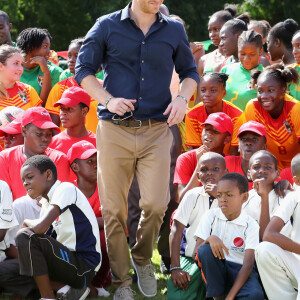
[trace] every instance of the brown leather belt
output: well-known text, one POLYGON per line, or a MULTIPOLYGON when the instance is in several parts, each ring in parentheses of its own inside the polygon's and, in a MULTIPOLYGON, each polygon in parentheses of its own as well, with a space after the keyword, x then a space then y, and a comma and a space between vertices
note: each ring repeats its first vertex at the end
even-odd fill
POLYGON ((113 119, 111 120, 113 124, 121 126, 129 127, 134 128, 139 128, 143 126, 147 126, 151 127, 152 124, 157 123, 161 123, 161 122, 154 119, 142 120, 137 120, 133 117, 130 117, 132 118, 117 120, 118 119, 113 119))

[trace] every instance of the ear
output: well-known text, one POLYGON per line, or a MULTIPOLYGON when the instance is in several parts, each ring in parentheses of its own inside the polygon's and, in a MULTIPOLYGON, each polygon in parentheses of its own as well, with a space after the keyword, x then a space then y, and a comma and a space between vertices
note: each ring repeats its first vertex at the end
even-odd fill
POLYGON ((276 173, 276 177, 274 178, 280 178, 280 171, 278 170, 276 170, 275 175, 276 173))
POLYGON ((249 181, 253 181, 252 180, 251 174, 249 169, 247 172, 247 178, 249 181))
POLYGON ((9 31, 11 31, 12 27, 12 23, 9 23, 9 31))
POLYGON ((229 170, 226 168, 223 173, 223 175, 229 173, 229 170))
POLYGON ((299 177, 295 176, 293 176, 293 180, 296 185, 299 186, 300 186, 300 182, 299 177))
POLYGON ((263 150, 267 150, 267 144, 265 142, 265 146, 264 144, 263 150))
POLYGON ((71 167, 72 171, 76 174, 79 170, 79 165, 75 162, 74 161, 71 165, 71 167))
POLYGON ((52 181, 53 179, 53 174, 51 170, 49 169, 48 169, 44 172, 46 173, 46 177, 47 181, 52 181))
POLYGON ((260 57, 262 55, 263 49, 262 47, 259 53, 260 57))
POLYGON ((27 128, 26 127, 22 127, 22 134, 25 138, 27 134, 27 128))
POLYGON ((224 140, 224 145, 225 145, 231 142, 232 139, 231 135, 227 135, 224 140))
POLYGON ((280 39, 276 38, 274 42, 274 44, 276 47, 280 47, 281 46, 281 42, 280 39))
POLYGON ((85 118, 89 110, 87 107, 84 107, 82 110, 82 114, 85 118))
POLYGON ((247 192, 243 193, 242 202, 243 203, 247 201, 249 196, 249 194, 250 193, 247 192))

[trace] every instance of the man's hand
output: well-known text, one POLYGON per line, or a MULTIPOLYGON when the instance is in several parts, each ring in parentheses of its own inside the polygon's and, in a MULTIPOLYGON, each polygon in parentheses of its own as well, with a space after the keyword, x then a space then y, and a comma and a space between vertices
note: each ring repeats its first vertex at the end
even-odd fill
POLYGON ((170 103, 164 113, 164 115, 166 115, 170 114, 168 118, 167 122, 169 126, 170 127, 181 122, 183 120, 186 113, 187 108, 187 104, 183 98, 177 97, 170 103))
POLYGON ((256 192, 263 198, 264 197, 268 197, 267 182, 264 178, 260 178, 262 179, 257 179, 253 181, 253 187, 256 192))
POLYGON ((221 239, 216 236, 212 235, 206 241, 210 246, 214 256, 217 258, 221 259, 225 259, 225 257, 224 250, 226 254, 229 255, 229 250, 224 244, 221 239))
POLYGON ((294 191, 294 189, 291 184, 288 180, 281 180, 275 185, 274 190, 276 194, 277 195, 282 198, 284 198, 286 196, 287 190, 292 191, 294 191))
POLYGON ((113 98, 108 102, 107 107, 107 109, 111 112, 116 114, 120 116, 122 116, 127 112, 133 111, 135 109, 133 103, 137 102, 136 101, 136 100, 121 98, 113 98))
POLYGON ((190 48, 193 54, 198 51, 204 48, 202 47, 204 46, 203 43, 199 42, 190 42, 190 48))
POLYGON ((176 288, 181 288, 179 289, 185 290, 188 288, 191 277, 188 273, 184 271, 179 269, 176 269, 171 271, 171 276, 174 284, 176 288))

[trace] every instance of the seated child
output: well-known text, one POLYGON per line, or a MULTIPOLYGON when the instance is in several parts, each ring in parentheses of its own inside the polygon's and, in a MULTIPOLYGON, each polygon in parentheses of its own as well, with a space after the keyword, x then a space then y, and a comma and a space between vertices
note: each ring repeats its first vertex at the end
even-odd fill
POLYGON ((232 121, 230 117, 224 113, 220 112, 221 113, 214 113, 209 115, 205 121, 200 126, 203 127, 202 134, 202 139, 203 145, 197 149, 189 151, 180 155, 176 162, 176 166, 174 176, 174 184, 177 184, 178 186, 179 199, 181 200, 186 192, 190 189, 199 185, 197 178, 197 163, 202 154, 209 151, 218 153, 224 156, 223 150, 226 144, 230 143, 233 132, 233 125, 232 121))
POLYGON ((66 299, 85 299, 89 291, 87 286, 94 277, 100 266, 101 260, 100 239, 97 221, 93 211, 86 198, 80 190, 71 183, 57 181, 57 168, 51 159, 43 155, 37 155, 29 158, 23 165, 21 169, 21 178, 29 196, 34 199, 40 196, 46 199, 41 199, 42 207, 40 219, 34 220, 26 219, 23 224, 26 228, 21 229, 15 238, 19 256, 20 274, 33 277, 39 289, 42 298, 55 299, 50 280, 56 283, 56 288, 60 288, 57 295, 66 299), (50 232, 56 239, 50 236, 50 232))
POLYGON ((203 282, 201 278, 200 272, 192 257, 195 244, 194 235, 197 227, 204 213, 213 207, 217 207, 217 203, 214 188, 223 174, 227 172, 224 159, 220 154, 212 152, 207 152, 200 157, 197 170, 198 179, 204 186, 194 188, 186 193, 177 210, 173 218, 173 222, 170 237, 171 267, 171 276, 168 281, 168 299, 174 300, 179 299, 205 299, 203 282))
MULTIPOLYGON (((275 156, 269 152, 264 150, 259 151, 254 153, 250 158, 248 176, 253 183, 254 188, 249 193, 248 200, 243 205, 244 211, 258 222, 260 226, 260 230, 259 235, 261 240, 262 239, 265 229, 274 213, 284 199, 275 193, 274 187, 275 183, 274 180, 279 177, 279 171, 277 165, 277 160, 275 156)), ((291 232, 291 225, 289 221, 284 228, 284 234, 287 235, 291 232)))
POLYGON ((12 148, 12 147, 24 144, 24 137, 22 133, 22 130, 21 119, 16 119, 9 123, 5 126, 0 128, 0 137, 4 136, 4 145, 5 149, 12 148))
MULTIPOLYGON (((299 299, 300 269, 300 212, 299 200, 300 198, 299 190, 288 194, 274 214, 264 233, 263 240, 256 249, 256 260, 260 276, 267 295, 270 300, 277 299, 299 299), (292 219, 292 230, 290 238, 282 234, 281 231, 285 225, 292 219)), ((298 154, 291 160, 291 167, 294 181, 299 187, 300 183, 300 154, 298 154)))
POLYGON ((98 223, 100 234, 100 240, 102 256, 102 263, 100 268, 92 282, 92 285, 96 287, 98 296, 109 296, 109 293, 103 288, 111 284, 111 278, 109 260, 107 254, 104 227, 104 221, 102 217, 97 185, 97 150, 95 146, 89 142, 83 140, 74 144, 70 149, 67 154, 68 159, 72 170, 76 175, 78 179, 73 182, 81 191, 85 195, 94 211, 98 223))
POLYGON ((195 252, 199 267, 201 268, 202 276, 206 284, 206 298, 215 297, 219 299, 243 299, 264 300, 264 295, 263 290, 259 283, 258 274, 253 268, 255 259, 254 255, 254 251, 259 242, 259 227, 256 221, 249 216, 242 209, 242 205, 248 198, 248 181, 244 176, 238 173, 230 173, 225 175, 218 181, 217 188, 217 197, 219 207, 207 211, 200 223, 195 233, 196 243, 195 252))

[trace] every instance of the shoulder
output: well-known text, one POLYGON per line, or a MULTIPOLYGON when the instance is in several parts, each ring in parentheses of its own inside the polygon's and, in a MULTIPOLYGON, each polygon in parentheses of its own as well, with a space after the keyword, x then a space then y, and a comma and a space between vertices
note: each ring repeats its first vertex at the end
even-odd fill
POLYGON ((18 156, 22 154, 23 145, 18 145, 20 146, 16 146, 8 149, 4 149, 4 150, 0 152, 0 157, 5 158, 18 156))
POLYGON ((238 116, 242 114, 242 110, 229 101, 223 100, 223 112, 227 113, 227 114, 231 113, 231 114, 233 113, 237 115, 238 116))
POLYGON ((206 113, 205 111, 205 107, 203 103, 200 103, 198 104, 191 109, 189 111, 187 114, 188 117, 191 118, 195 118, 200 119, 198 118, 204 114, 202 113, 206 113))
POLYGON ((50 158, 55 162, 57 159, 64 158, 67 160, 67 156, 62 152, 55 149, 50 148, 48 147, 45 152, 45 156, 46 155, 50 158))
POLYGON ((56 65, 51 62, 48 61, 48 67, 51 73, 52 72, 57 72, 62 73, 63 71, 63 69, 56 65))

